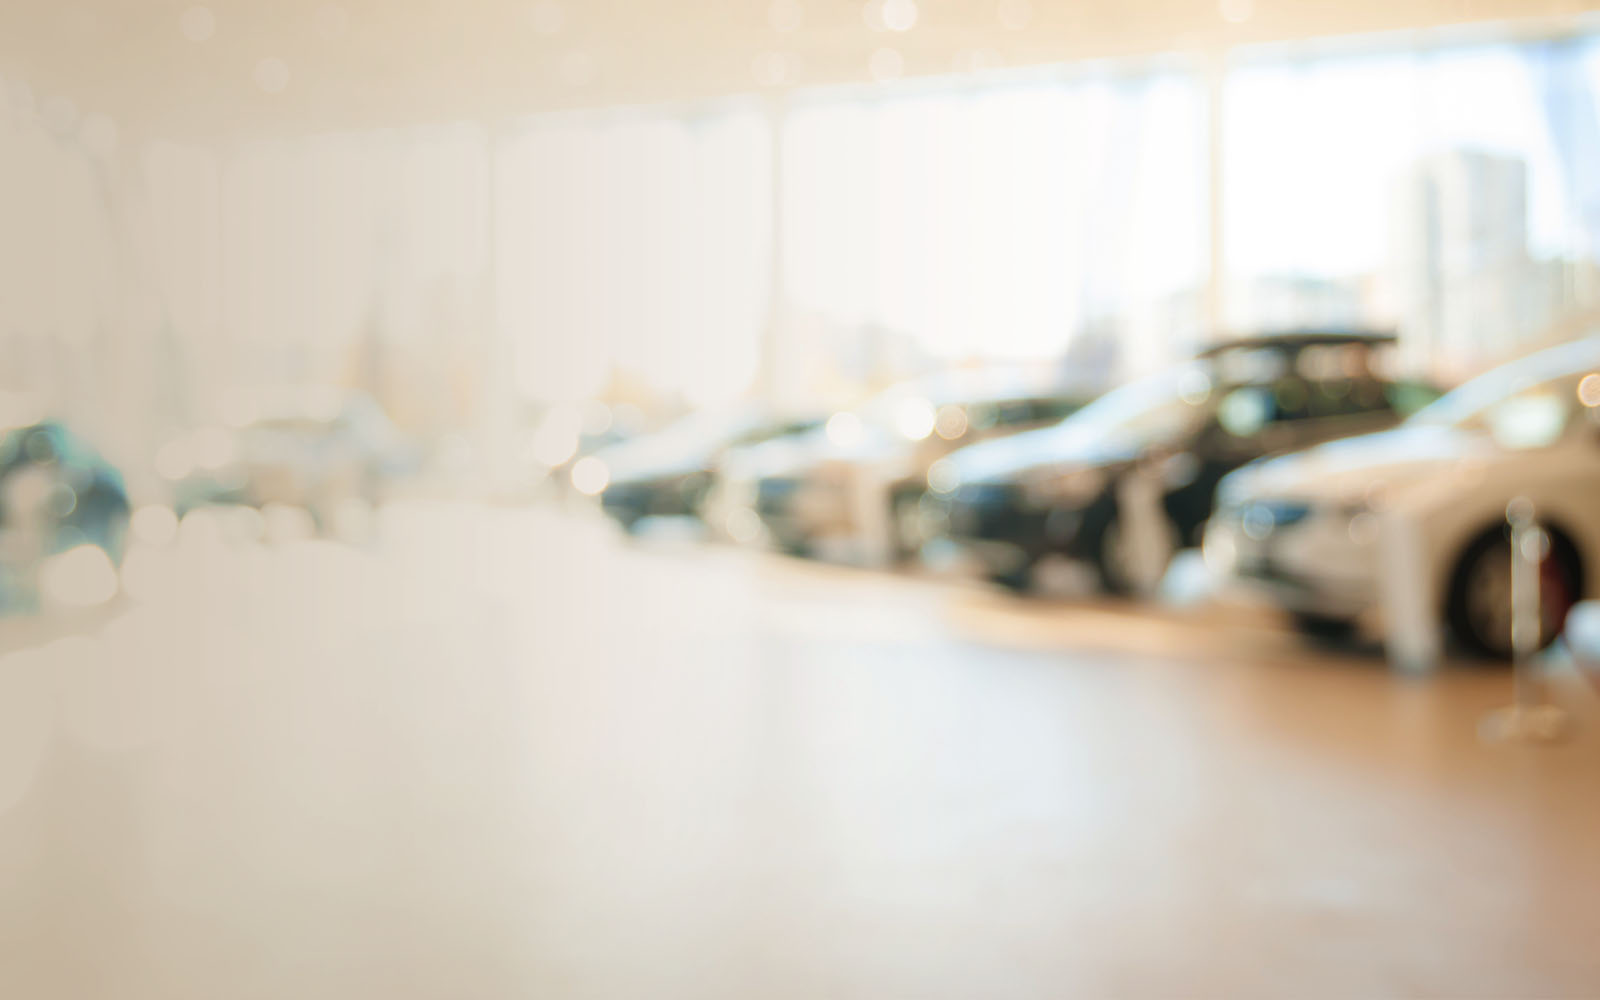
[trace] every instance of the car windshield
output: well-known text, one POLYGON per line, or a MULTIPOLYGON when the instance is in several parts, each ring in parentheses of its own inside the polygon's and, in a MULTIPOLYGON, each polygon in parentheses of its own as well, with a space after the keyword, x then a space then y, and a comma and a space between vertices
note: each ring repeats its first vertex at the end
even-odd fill
POLYGON ((1592 337, 1543 351, 1498 367, 1465 383, 1414 414, 1410 420, 1420 424, 1460 427, 1480 423, 1489 412, 1503 402, 1541 386, 1561 387, 1600 367, 1600 337, 1592 337))
POLYGON ((1211 379, 1204 364, 1192 362, 1138 379, 1107 393, 1062 421, 1057 427, 1063 435, 1090 437, 1122 444, 1137 445, 1168 440, 1193 426, 1202 404, 1211 392, 1211 379))

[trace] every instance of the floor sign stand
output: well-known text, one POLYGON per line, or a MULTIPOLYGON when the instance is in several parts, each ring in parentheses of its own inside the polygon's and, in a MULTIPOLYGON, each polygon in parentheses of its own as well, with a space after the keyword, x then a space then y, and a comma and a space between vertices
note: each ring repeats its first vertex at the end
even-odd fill
POLYGON ((1538 525, 1533 504, 1525 498, 1517 498, 1508 505, 1506 517, 1510 528, 1511 554, 1511 643, 1514 657, 1513 682, 1513 703, 1486 716, 1480 725, 1480 734, 1487 742, 1511 742, 1550 743, 1561 739, 1568 730, 1567 714, 1549 702, 1535 656, 1540 647, 1542 624, 1539 587, 1540 568, 1550 545, 1548 534, 1538 525))

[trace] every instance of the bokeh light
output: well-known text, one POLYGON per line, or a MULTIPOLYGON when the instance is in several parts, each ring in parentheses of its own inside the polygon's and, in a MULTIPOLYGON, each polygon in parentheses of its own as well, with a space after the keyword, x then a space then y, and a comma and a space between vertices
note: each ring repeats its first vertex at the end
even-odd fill
POLYGON ((179 16, 179 29, 184 38, 192 42, 205 42, 213 36, 216 26, 215 15, 208 6, 196 5, 185 9, 179 16))
POLYGON ((775 32, 788 33, 796 30, 802 25, 804 9, 798 0, 772 0, 767 9, 768 23, 775 32))
POLYGON ((256 63, 253 73, 253 79, 260 90, 268 94, 279 94, 288 88, 290 76, 289 67, 283 59, 276 57, 264 57, 256 63))
POLYGON ((597 495, 605 489, 610 480, 610 473, 604 461, 594 456, 585 456, 574 463, 571 472, 572 485, 580 493, 590 496, 597 495))
POLYGON ((1578 398, 1583 405, 1589 407, 1600 407, 1600 374, 1588 374, 1580 380, 1578 388, 1578 398))
POLYGON ((852 447, 861 440, 863 433, 862 421, 855 413, 845 411, 834 414, 825 424, 825 433, 832 443, 840 447, 852 447))
POLYGON ((903 436, 912 441, 923 440, 931 435, 938 419, 932 402, 922 398, 909 398, 898 403, 895 416, 896 427, 903 436))
POLYGON ((957 404, 945 404, 938 409, 935 427, 940 437, 946 440, 956 440, 962 437, 968 430, 968 419, 965 407, 957 404))
POLYGON ((118 592, 119 582, 117 570, 103 548, 89 544, 82 544, 45 560, 40 570, 40 590, 47 600, 62 606, 80 608, 94 607, 110 601, 118 592))
POLYGON ((898 32, 908 31, 916 25, 920 13, 915 0, 882 0, 879 9, 879 17, 884 27, 891 31, 898 32))
POLYGON ((1242 23, 1249 20, 1253 16, 1254 10, 1254 0, 1219 0, 1219 12, 1224 21, 1231 23, 1242 23))
POLYGON ((1005 29, 1012 31, 1020 31, 1029 26, 1033 16, 1033 7, 1030 0, 999 0, 997 11, 998 20, 1005 29))

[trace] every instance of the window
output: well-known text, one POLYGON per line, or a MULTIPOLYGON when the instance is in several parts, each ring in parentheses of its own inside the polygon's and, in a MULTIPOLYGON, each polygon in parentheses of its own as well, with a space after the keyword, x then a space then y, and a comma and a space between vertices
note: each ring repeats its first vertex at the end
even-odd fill
POLYGON ((1600 70, 1596 41, 1580 38, 1524 43, 1449 45, 1341 56, 1307 56, 1304 50, 1240 59, 1225 84, 1224 220, 1228 323, 1243 330, 1318 324, 1390 325, 1401 330, 1408 360, 1470 372, 1549 336, 1562 317, 1600 303, 1600 215, 1600 122, 1595 113, 1600 70))

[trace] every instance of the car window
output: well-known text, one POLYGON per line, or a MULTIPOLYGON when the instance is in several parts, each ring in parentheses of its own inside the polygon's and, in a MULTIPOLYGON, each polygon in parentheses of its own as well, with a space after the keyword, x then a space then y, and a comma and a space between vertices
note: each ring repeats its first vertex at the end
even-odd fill
POLYGON ((1081 408, 1083 404, 1082 400, 1066 397, 1049 397, 1031 401, 1032 421, 1043 422, 1060 419, 1071 414, 1081 408))
POLYGON ((1001 426, 1007 426, 1042 422, 1062 417, 1072 412, 1072 408, 1062 405, 1064 401, 1052 399, 1025 398, 1021 399, 1003 401, 998 404, 995 422, 1001 426))
POLYGON ((1260 433, 1271 425, 1378 413, 1391 410, 1383 385, 1375 380, 1309 380, 1294 374, 1288 374, 1269 383, 1238 386, 1229 391, 1218 404, 1217 422, 1234 437, 1247 437, 1260 433))
POLYGON ((1129 382, 1109 392, 1065 418, 1059 426, 1062 435, 1087 437, 1133 445, 1146 444, 1169 440, 1194 427, 1204 413, 1204 405, 1210 394, 1210 380, 1203 365, 1192 362, 1129 382))
POLYGON ((1217 424, 1230 435, 1239 438, 1251 437, 1261 432, 1274 418, 1275 404, 1271 390, 1267 386, 1252 385, 1234 388, 1219 401, 1216 416, 1217 424))
POLYGON ((1319 379, 1308 384, 1308 416, 1314 418, 1352 416, 1392 411, 1394 408, 1385 385, 1374 376, 1319 379))
POLYGON ((1399 379, 1385 384, 1384 390, 1392 409, 1403 417, 1410 417, 1440 399, 1442 394, 1439 388, 1427 382, 1415 379, 1399 379))
POLYGON ((1560 439, 1584 410, 1580 395, 1581 380, 1577 375, 1536 384, 1524 386, 1478 411, 1459 425, 1463 429, 1487 433, 1502 447, 1513 449, 1545 448, 1560 439))
POLYGON ((1465 383, 1414 414, 1411 419, 1418 422, 1450 426, 1481 425, 1481 420, 1487 411, 1501 401, 1533 385, 1562 381, 1577 383, 1586 374, 1600 367, 1600 337, 1590 337, 1543 351, 1498 367, 1465 383))
MULTIPOLYGON (((1502 447, 1516 449, 1547 447, 1558 441, 1587 409, 1582 398, 1583 374, 1573 374, 1540 382, 1524 382, 1461 415, 1451 422, 1453 426, 1465 431, 1488 434, 1502 447)), ((1415 419, 1421 420, 1429 412, 1424 409, 1415 419)))
POLYGON ((1289 369, 1290 359, 1283 349, 1270 347, 1244 347, 1227 350, 1212 359, 1212 364, 1219 379, 1222 383, 1239 385, 1268 383, 1283 376, 1289 369))

